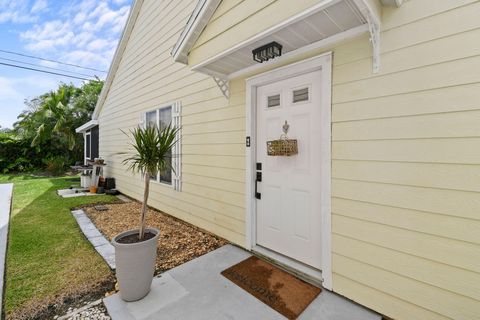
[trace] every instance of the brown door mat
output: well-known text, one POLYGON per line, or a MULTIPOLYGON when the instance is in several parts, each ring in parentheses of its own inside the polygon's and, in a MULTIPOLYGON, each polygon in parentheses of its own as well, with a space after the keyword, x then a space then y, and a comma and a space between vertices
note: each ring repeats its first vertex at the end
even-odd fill
POLYGON ((271 264, 253 256, 221 272, 222 275, 263 302, 289 319, 296 319, 305 309, 320 293, 321 289, 303 281, 271 264))

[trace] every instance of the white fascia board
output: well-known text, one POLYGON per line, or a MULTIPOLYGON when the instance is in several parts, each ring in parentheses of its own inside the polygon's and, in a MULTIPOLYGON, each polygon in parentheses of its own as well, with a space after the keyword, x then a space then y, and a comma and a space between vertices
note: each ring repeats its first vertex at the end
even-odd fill
POLYGON ((105 101, 107 95, 109 91, 114 78, 115 74, 118 69, 122 56, 124 52, 132 31, 140 10, 144 1, 145 0, 134 0, 126 23, 116 50, 105 81, 97 102, 95 109, 92 115, 92 119, 97 119, 105 101))
POLYGON ((89 129, 90 129, 98 125, 99 123, 99 121, 97 120, 90 120, 90 121, 75 129, 76 133, 82 133, 89 129))
POLYGON ((222 0, 199 0, 185 27, 171 52, 171 54, 175 62, 179 62, 184 64, 188 64, 188 54, 191 49, 208 23, 221 1, 222 0))

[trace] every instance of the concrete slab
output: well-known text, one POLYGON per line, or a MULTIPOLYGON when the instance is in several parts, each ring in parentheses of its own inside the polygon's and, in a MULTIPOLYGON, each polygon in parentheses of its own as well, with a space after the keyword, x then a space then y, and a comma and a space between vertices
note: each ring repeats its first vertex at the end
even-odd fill
POLYGON ((4 274, 5 270, 6 254, 8 238, 9 223, 10 217, 12 198, 13 188, 13 184, 0 184, 0 318, 3 313, 2 303, 3 299, 3 292, 5 276, 4 274))
MULTIPOLYGON (((249 257, 250 253, 231 245, 227 245, 173 269, 154 279, 151 292, 141 301, 127 303, 121 300, 118 293, 104 299, 104 303, 113 320, 181 319, 285 319, 283 316, 222 276, 219 272, 249 257)), ((301 315, 299 319, 345 320, 349 319, 362 320, 380 320, 381 318, 378 314, 326 290, 324 290, 301 315)))
POLYGON ((63 189, 57 190, 57 194, 62 197, 67 198, 85 196, 92 196, 99 195, 95 193, 85 192, 84 189, 77 189, 73 188, 75 189, 63 189))
POLYGON ((115 250, 113 246, 101 233, 96 227, 83 210, 73 210, 71 212, 85 236, 92 244, 97 252, 98 252, 110 267, 111 269, 115 269, 115 250))

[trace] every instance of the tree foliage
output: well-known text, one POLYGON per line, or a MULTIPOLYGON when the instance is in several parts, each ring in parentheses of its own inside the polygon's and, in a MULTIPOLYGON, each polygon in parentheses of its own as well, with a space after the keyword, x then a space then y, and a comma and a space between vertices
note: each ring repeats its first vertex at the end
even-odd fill
POLYGON ((96 79, 84 83, 79 87, 69 84, 61 83, 57 89, 46 93, 25 102, 26 108, 19 116, 12 130, 3 130, 0 134, 0 172, 23 171, 48 168, 62 163, 65 167, 83 159, 83 136, 75 133, 75 129, 90 120, 94 108, 103 85, 103 81, 96 79))

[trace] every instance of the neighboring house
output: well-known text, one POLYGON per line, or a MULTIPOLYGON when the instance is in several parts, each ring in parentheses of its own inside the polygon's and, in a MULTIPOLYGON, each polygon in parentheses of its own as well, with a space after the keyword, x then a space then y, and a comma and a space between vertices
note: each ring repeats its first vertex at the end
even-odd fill
POLYGON ((143 194, 141 177, 129 174, 117 152, 127 150, 130 140, 122 133, 137 126, 172 121, 181 127, 181 143, 174 152, 175 172, 161 172, 152 183, 149 205, 227 239, 241 247, 261 253, 322 282, 324 287, 395 319, 480 319, 480 2, 469 0, 384 0, 220 0, 180 1, 136 0, 92 119, 100 126, 100 155, 107 161, 106 174, 115 178, 119 191, 140 200, 143 194), (289 125, 288 137, 298 141, 298 154, 289 157, 267 156, 267 141, 279 138, 286 120, 289 125), (282 46, 282 55, 263 63, 253 61, 252 50, 274 41, 282 46))

